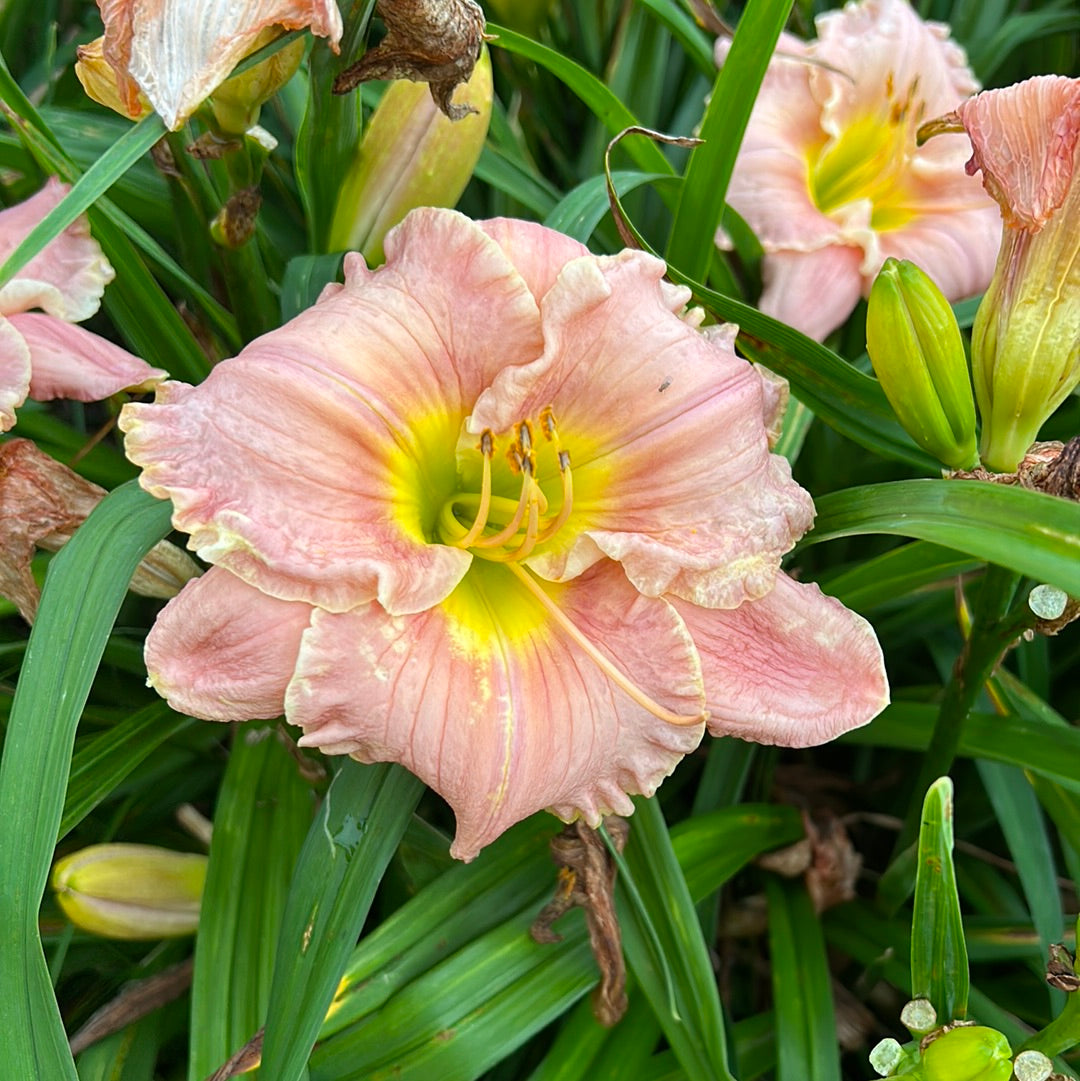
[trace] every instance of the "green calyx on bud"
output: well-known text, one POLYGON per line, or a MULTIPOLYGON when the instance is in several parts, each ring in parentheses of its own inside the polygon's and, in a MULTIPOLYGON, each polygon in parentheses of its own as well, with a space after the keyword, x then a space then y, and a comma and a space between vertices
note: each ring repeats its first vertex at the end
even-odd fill
POLYGON ((975 1025, 952 1028, 928 1044, 922 1055, 922 1073, 925 1081, 1010 1081, 1013 1073, 1012 1053, 1009 1043, 1001 1033, 989 1027, 975 1025))
POLYGON ((413 209, 422 206, 453 207, 468 184, 486 139, 493 103, 492 69, 488 49, 484 47, 467 83, 457 87, 453 104, 473 109, 459 120, 450 120, 434 102, 427 84, 398 80, 388 86, 373 115, 339 193, 330 232, 329 250, 359 250, 370 264, 382 262, 384 235, 413 209))
POLYGON ((867 349, 877 377, 900 422, 918 444, 951 469, 965 469, 976 464, 975 411, 966 358, 959 328, 949 303, 931 279, 912 262, 888 258, 874 281, 869 297, 866 325, 867 349))
POLYGON ((181 853, 148 845, 116 843, 90 846, 63 858, 54 865, 51 882, 59 904, 67 917, 80 929, 109 938, 129 940, 143 940, 187 935, 196 932, 208 858, 198 854, 181 853))

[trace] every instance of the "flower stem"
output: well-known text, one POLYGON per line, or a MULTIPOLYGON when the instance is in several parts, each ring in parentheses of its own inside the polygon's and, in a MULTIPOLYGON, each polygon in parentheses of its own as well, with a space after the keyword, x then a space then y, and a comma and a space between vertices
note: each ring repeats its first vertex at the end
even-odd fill
POLYGON ((1069 1050, 1080 1043, 1080 992, 1072 992, 1067 995, 1062 1012, 1044 1028, 1030 1037, 1019 1047, 1016 1051, 1031 1050, 1040 1051, 1048 1057, 1053 1058, 1069 1050))
POLYGON ((970 633, 956 662, 942 699, 930 742, 924 756, 907 815, 894 852, 894 859, 915 841, 920 821, 922 804, 927 790, 936 779, 948 773, 956 756, 965 722, 983 688, 1008 647, 1022 631, 1033 623, 1034 617, 1025 603, 1013 604, 1020 576, 1008 569, 991 565, 987 568, 977 600, 970 633))

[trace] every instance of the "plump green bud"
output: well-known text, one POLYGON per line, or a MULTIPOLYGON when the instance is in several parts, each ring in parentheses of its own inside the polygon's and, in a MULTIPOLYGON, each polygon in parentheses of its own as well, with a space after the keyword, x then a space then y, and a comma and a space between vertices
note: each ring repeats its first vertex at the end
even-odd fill
POLYGON ((493 102, 491 59, 485 46, 468 82, 457 88, 452 103, 474 110, 459 120, 450 120, 436 105, 426 84, 401 80, 390 83, 372 117, 360 146, 340 189, 330 233, 330 250, 359 250, 371 265, 383 261, 383 237, 414 208, 424 206, 453 207, 469 182, 486 138, 493 102))
POLYGON ((141 940, 192 934, 197 929, 200 903, 206 875, 207 857, 138 844, 105 844, 90 846, 65 857, 54 865, 51 882, 61 909, 76 926, 92 933, 115 939, 141 940))
POLYGON ((903 425, 916 442, 945 465, 954 469, 968 468, 976 463, 975 411, 966 358, 959 328, 949 303, 928 276, 910 261, 888 258, 874 281, 869 297, 866 326, 867 350, 881 386, 903 425))
POLYGON ((922 1070, 925 1081, 1010 1081, 1013 1072, 1012 1053, 1008 1041, 999 1031, 983 1026, 963 1026, 945 1033, 927 1046, 922 1057, 922 1070))

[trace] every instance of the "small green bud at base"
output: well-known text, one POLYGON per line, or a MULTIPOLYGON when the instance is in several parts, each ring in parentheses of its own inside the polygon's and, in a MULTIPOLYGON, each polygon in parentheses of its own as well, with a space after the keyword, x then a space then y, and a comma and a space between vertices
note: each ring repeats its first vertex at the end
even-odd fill
POLYGON ((900 422, 916 442, 950 469, 965 469, 976 463, 975 408, 960 330, 949 303, 928 276, 911 262, 888 258, 873 283, 868 302, 866 329, 867 349, 877 377, 900 422))
POLYGON ((924 1081, 1011 1081, 1013 1070, 1012 1055, 1008 1040, 999 1032, 986 1026, 965 1026, 952 1029, 931 1042, 923 1053, 922 1061, 924 1081))

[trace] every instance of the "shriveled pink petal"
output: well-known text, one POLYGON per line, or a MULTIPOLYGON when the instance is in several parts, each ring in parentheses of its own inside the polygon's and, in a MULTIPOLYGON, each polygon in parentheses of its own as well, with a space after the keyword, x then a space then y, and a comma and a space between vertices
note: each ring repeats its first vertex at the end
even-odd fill
POLYGON ((1080 135, 1080 80, 1057 76, 1039 76, 1003 89, 984 92, 963 103, 956 111, 969 136, 974 153, 968 168, 971 173, 981 169, 986 190, 997 200, 1007 225, 1037 231, 1064 202, 1073 179, 1076 143, 1080 135))
MULTIPOLYGON (((703 724, 681 726, 657 720, 604 675, 597 664, 550 619, 507 568, 487 563, 476 568, 448 600, 430 611, 403 618, 388 617, 377 605, 338 615, 317 611, 302 644, 296 675, 287 693, 288 719, 306 729, 301 743, 371 761, 399 761, 447 799, 458 820, 452 854, 467 860, 512 824, 545 807, 567 820, 580 814, 594 825, 607 810, 625 814, 633 809, 627 793, 652 793, 679 760, 699 743, 703 724)), ((697 655, 680 619, 665 601, 640 597, 618 568, 606 562, 564 586, 546 586, 547 594, 604 655, 666 709, 693 717, 702 702, 697 655)))
POLYGON ((734 610, 705 610, 678 600, 672 601, 691 633, 700 654, 710 715, 708 726, 713 735, 730 735, 760 743, 800 747, 821 744, 871 720, 888 704, 889 694, 881 650, 870 624, 812 584, 797 583, 781 572, 771 592, 734 610))
POLYGON ((10 316, 8 322, 21 334, 30 351, 31 367, 30 396, 37 400, 47 400, 60 397, 83 401, 98 401, 122 390, 143 391, 150 390, 168 375, 164 370, 152 367, 126 350, 83 328, 40 313, 23 313, 10 316))
POLYGON ((761 311, 820 341, 842 324, 857 303, 861 292, 863 279, 859 269, 864 255, 860 248, 843 245, 835 245, 812 252, 790 251, 778 252, 765 261, 763 269, 763 291, 759 301, 761 311))
POLYGON ((145 655, 150 684, 179 712, 206 720, 229 721, 275 718, 283 713, 286 687, 293 673, 303 633, 311 620, 312 609, 306 604, 277 600, 250 586, 223 569, 213 568, 191 582, 163 609, 147 637, 145 655))
MULTIPOLYGON (((114 277, 114 271, 90 233, 86 217, 80 217, 20 270, 15 278, 0 289, 0 314, 7 315, 38 307, 55 317, 71 322, 87 319, 98 310, 105 287, 114 277)), ((62 201, 69 189, 55 178, 50 178, 39 192, 25 201, 0 212, 0 264, 7 258, 46 214, 62 201)))
POLYGON ((234 66, 250 51, 261 31, 278 24, 290 30, 309 28, 314 35, 328 37, 335 52, 342 33, 341 13, 335 0, 98 0, 105 29, 104 55, 117 73, 119 89, 132 116, 138 115, 138 89, 142 90, 170 129, 178 129, 197 106, 228 76, 234 66))
POLYGON ((429 493, 452 488, 457 441, 464 416, 480 391, 508 361, 533 359, 543 347, 536 301, 499 246, 465 217, 449 211, 417 210, 386 237, 387 264, 374 274, 358 260, 346 260, 346 284, 285 325, 250 344, 237 358, 220 363, 198 389, 172 382, 160 387, 155 405, 125 407, 121 419, 130 458, 144 468, 142 483, 151 493, 174 501, 176 527, 190 534, 193 550, 273 595, 341 612, 374 599, 393 614, 424 610, 444 598, 464 574, 472 558, 462 550, 433 543, 429 493))
POLYGON ((562 444, 569 453, 574 477, 574 510, 564 532, 567 542, 528 561, 543 577, 555 580, 573 577, 604 555, 621 561, 632 583, 646 595, 675 594, 708 606, 732 607, 769 589, 781 556, 809 526, 814 512, 809 496, 792 481, 786 461, 770 454, 762 421, 764 407, 761 377, 719 335, 703 335, 671 313, 668 295, 659 287, 665 264, 637 251, 606 258, 587 257, 568 264, 541 305, 547 351, 534 365, 502 370, 474 408, 469 430, 503 432, 517 419, 537 416, 546 405, 553 408, 562 444))
POLYGON ((8 320, 0 317, 0 432, 8 431, 16 422, 15 409, 22 405, 29 393, 31 372, 30 351, 22 335, 8 320))

